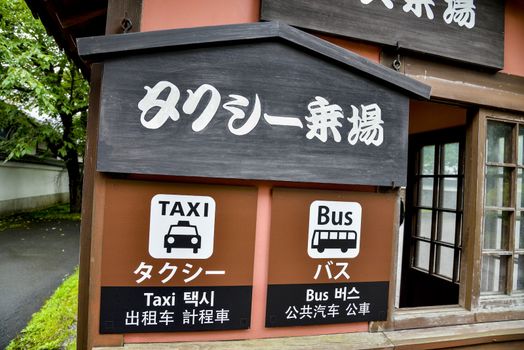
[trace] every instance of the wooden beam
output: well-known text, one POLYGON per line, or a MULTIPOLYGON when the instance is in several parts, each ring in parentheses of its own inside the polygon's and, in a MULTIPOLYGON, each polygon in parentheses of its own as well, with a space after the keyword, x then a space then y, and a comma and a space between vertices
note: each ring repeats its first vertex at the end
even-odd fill
POLYGON ((99 8, 79 15, 71 16, 64 18, 57 17, 62 29, 67 29, 90 21, 95 18, 106 16, 107 12, 107 8, 99 8))
POLYGON ((132 25, 129 29, 127 33, 140 32, 142 4, 142 0, 109 0, 107 9, 108 13, 105 31, 106 35, 111 34, 120 34, 124 33, 122 26, 122 21, 125 19, 129 20, 132 25))
POLYGON ((266 22, 264 23, 254 23, 194 28, 138 33, 131 33, 124 36, 120 35, 114 35, 99 37, 79 38, 78 43, 79 53, 82 58, 95 61, 145 51, 150 52, 192 45, 208 45, 212 43, 221 43, 242 42, 266 39, 272 39, 283 40, 301 48, 321 55, 340 64, 345 65, 348 69, 357 70, 371 78, 401 89, 405 93, 417 98, 429 98, 430 88, 426 85, 416 81, 349 51, 312 35, 279 22, 266 22))
MULTIPOLYGON (((402 65, 401 71, 407 76, 429 85, 432 87, 431 97, 463 104, 470 104, 516 111, 524 111, 524 77, 497 72, 498 73, 487 72, 460 66, 454 66, 425 59, 423 57, 403 54, 401 57, 402 65)), ((392 52, 382 52, 381 64, 390 67, 392 62, 397 57, 392 52)))

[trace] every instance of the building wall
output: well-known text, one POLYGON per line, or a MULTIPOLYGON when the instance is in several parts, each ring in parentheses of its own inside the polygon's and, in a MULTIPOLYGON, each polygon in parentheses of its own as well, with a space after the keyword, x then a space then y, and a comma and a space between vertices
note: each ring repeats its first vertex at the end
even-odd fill
MULTIPOLYGON (((153 334, 126 334, 122 336, 101 336, 93 342, 98 345, 129 343, 186 341, 193 340, 208 341, 206 340, 257 338, 285 336, 299 336, 336 333, 365 332, 368 328, 368 323, 299 327, 295 327, 291 330, 285 329, 265 330, 263 323, 265 307, 265 290, 267 283, 267 272, 264 268, 268 261, 267 247, 271 209, 271 185, 261 185, 258 196, 256 243, 252 314, 256 315, 252 319, 257 320, 249 330, 225 332, 218 335, 207 332, 188 334, 161 333, 153 334)), ((141 31, 147 31, 206 26, 258 22, 260 4, 259 0, 224 0, 219 2, 212 0, 197 0, 191 1, 175 0, 167 2, 160 0, 143 0, 141 23, 141 31)), ((410 106, 410 134, 445 128, 458 125, 464 125, 466 121, 466 108, 423 102, 412 102, 410 106)), ((505 69, 503 73, 524 76, 524 68, 520 66, 524 50, 522 39, 524 31, 524 21, 520 14, 515 14, 511 10, 524 9, 523 0, 508 0, 506 11, 506 46, 505 69)), ((322 38, 366 57, 378 63, 381 46, 352 41, 334 36, 318 35, 322 38)), ((99 186, 100 192, 105 193, 105 180, 99 176, 95 181, 95 187, 99 186)), ((97 334, 97 320, 91 322, 91 332, 97 334)), ((96 214, 103 218, 102 207, 98 206, 96 214)), ((99 286, 95 284, 93 288, 97 294, 99 286)), ((95 219, 95 227, 100 224, 95 219)), ((95 237, 94 242, 102 237, 95 237)), ((100 301, 95 298, 94 304, 100 301)), ((406 328, 416 328, 414 325, 406 328)), ((96 254, 101 253, 97 249, 96 254)))
MULTIPOLYGON (((224 0, 220 1, 204 0, 185 1, 181 0, 164 1, 160 0, 143 0, 141 31, 147 31, 204 26, 235 24, 241 23, 258 22, 260 17, 260 0, 224 0)), ((501 72, 513 75, 524 76, 524 65, 522 65, 522 58, 524 54, 524 0, 507 0, 505 14, 505 47, 504 68, 501 72)), ((341 38, 324 35, 318 35, 322 38, 357 53, 374 61, 378 61, 380 47, 375 45, 359 43, 341 38)))
POLYGON ((68 181, 67 172, 64 167, 56 165, 36 164, 10 161, 6 163, 0 163, 0 216, 20 211, 31 210, 48 206, 68 200, 68 181))
POLYGON ((522 58, 524 55, 524 0, 506 0, 505 21, 505 46, 504 67, 503 72, 508 74, 524 76, 524 66, 522 63, 522 58))

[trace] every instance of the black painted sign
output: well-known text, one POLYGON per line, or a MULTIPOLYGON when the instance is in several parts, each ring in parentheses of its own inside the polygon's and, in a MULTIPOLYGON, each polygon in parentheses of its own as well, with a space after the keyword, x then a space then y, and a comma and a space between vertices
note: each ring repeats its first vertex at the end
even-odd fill
MULTIPOLYGON (((113 45, 89 37, 87 48, 94 56, 103 49, 112 51, 104 65, 97 169, 104 172, 283 181, 398 186, 405 185, 407 141, 408 95, 427 97, 428 87, 317 38, 279 23, 264 23, 254 25, 184 30, 178 40, 182 45, 175 50, 147 51, 147 41, 154 45, 177 38, 177 31, 131 35, 128 43, 125 38, 109 38, 113 45), (125 57, 112 56, 120 45, 132 53, 125 57), (241 40, 240 28, 249 39, 258 36, 260 40, 241 40), (188 40, 199 41, 187 47, 188 40), (198 36, 213 43, 200 42, 198 36)), ((81 52, 87 50, 81 45, 81 52)))
POLYGON ((419 52, 432 54, 468 63, 499 69, 503 68, 504 54, 504 1, 498 0, 330 0, 262 0, 261 17, 267 20, 279 20, 296 26, 373 42, 394 46, 419 52))
POLYGON ((357 283, 304 284, 269 285, 268 290, 266 316, 266 327, 343 323, 387 320, 387 308, 388 282, 361 282, 357 283))
POLYGON ((100 324, 100 334, 113 333, 163 332, 178 331, 224 330, 237 329, 248 329, 250 325, 251 295, 251 286, 218 286, 214 287, 102 287, 101 291, 100 324))

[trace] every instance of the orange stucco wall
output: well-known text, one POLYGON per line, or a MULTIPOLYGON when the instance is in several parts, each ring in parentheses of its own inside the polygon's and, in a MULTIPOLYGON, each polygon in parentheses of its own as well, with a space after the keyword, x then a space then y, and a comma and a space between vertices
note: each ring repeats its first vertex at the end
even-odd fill
MULTIPOLYGON (((182 333, 138 334, 126 334, 123 339, 127 343, 203 340, 236 339, 323 334, 364 331, 369 330, 366 323, 298 327, 264 328, 270 227, 271 217, 271 185, 258 187, 255 260, 254 269, 252 314, 251 329, 239 331, 182 333)), ((143 0, 141 30, 146 31, 255 22, 259 22, 260 0, 170 0, 143 0)), ((465 123, 465 110, 461 108, 421 102, 412 102, 410 106, 410 133, 418 132, 458 125, 465 123)), ((524 75, 524 69, 521 65, 521 59, 524 55, 524 44, 522 40, 524 33, 524 12, 512 13, 512 9, 524 9, 524 0, 508 0, 509 5, 506 11, 506 49, 509 54, 506 60, 506 73, 524 75)), ((380 46, 356 42, 333 36, 319 35, 323 39, 355 52, 375 62, 379 62, 380 46)))
POLYGON ((374 62, 380 62, 380 53, 381 49, 379 46, 350 40, 339 37, 322 34, 317 34, 318 37, 351 51, 356 53, 374 62))
MULTIPOLYGON (((204 26, 232 24, 255 22, 259 21, 260 15, 260 0, 189 0, 143 0, 141 31, 147 31, 204 26)), ((505 21, 505 55, 503 73, 524 76, 524 66, 523 62, 524 52, 524 0, 506 0, 505 21)), ((376 62, 379 62, 380 46, 356 42, 333 36, 319 35, 323 39, 350 50, 376 62)))
POLYGON ((503 72, 506 73, 515 75, 524 76, 524 0, 506 0, 505 21, 505 41, 504 46, 505 50, 504 67, 503 72))
MULTIPOLYGON (((194 27, 258 22, 260 18, 260 0, 193 0, 189 1, 185 0, 173 0, 169 1, 161 0, 143 0, 141 31, 147 31, 194 27)), ((373 45, 353 41, 338 37, 325 35, 317 35, 321 38, 359 54, 375 62, 379 62, 380 54, 380 47, 373 45)))
POLYGON ((260 0, 222 0, 218 1, 214 0, 172 0, 168 1, 162 0, 143 0, 141 28, 141 31, 148 31, 181 28, 245 23, 254 22, 258 22, 260 17, 260 0))
MULTIPOLYGON (((255 255, 253 279, 253 294, 251 324, 251 329, 236 331, 145 334, 124 334, 124 343, 188 341, 262 338, 267 337, 296 336, 368 331, 368 326, 367 322, 348 324, 270 328, 265 328, 265 308, 267 287, 269 243, 271 216, 271 185, 258 185, 258 192, 255 255)), ((143 0, 141 31, 147 31, 194 27, 259 22, 260 0, 174 0, 170 1, 158 0, 143 0)), ((380 50, 377 46, 353 42, 338 37, 322 36, 322 38, 347 49, 354 51, 378 63, 380 50)))

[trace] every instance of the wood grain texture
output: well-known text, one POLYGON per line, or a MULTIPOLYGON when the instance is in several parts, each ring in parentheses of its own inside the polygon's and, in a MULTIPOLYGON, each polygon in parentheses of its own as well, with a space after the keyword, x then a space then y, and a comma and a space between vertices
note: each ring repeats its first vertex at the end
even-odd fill
POLYGON ((87 348, 88 338, 89 312, 89 304, 90 268, 90 261, 92 238, 92 229, 95 175, 96 171, 97 139, 97 134, 99 119, 99 106, 102 68, 100 64, 96 64, 91 67, 91 73, 88 122, 87 127, 87 143, 86 148, 88 151, 84 159, 83 197, 82 198, 82 214, 80 240, 78 304, 77 339, 78 350, 83 350, 87 348))
MULTIPOLYGON (((322 183, 397 186, 405 185, 406 172, 408 97, 371 79, 363 78, 359 70, 348 70, 346 66, 326 61, 323 55, 310 55, 299 48, 275 41, 261 42, 184 48, 177 51, 135 55, 125 58, 106 60, 104 67, 104 79, 102 89, 102 104, 97 171, 106 172, 186 176, 322 183), (141 125, 138 103, 145 95, 144 86, 153 86, 160 81, 170 81, 180 89, 181 97, 177 105, 180 116, 178 121, 169 120, 159 129, 147 129, 141 125), (239 136, 231 134, 227 127, 232 114, 221 106, 231 100, 230 94, 240 94, 249 99, 250 105, 244 109, 247 116, 251 113, 256 94, 260 97, 262 113, 283 116, 295 116, 303 122, 304 128, 270 125, 262 117, 255 128, 247 135, 239 136), (344 113, 340 128, 341 142, 335 142, 330 134, 325 144, 316 138, 308 139, 305 116, 309 115, 307 105, 319 95, 331 103, 340 105, 344 113), (366 145, 362 142, 350 146, 347 139, 351 124, 347 119, 353 115, 351 105, 357 106, 378 103, 382 111, 384 142, 380 146, 366 145), (209 97, 205 96, 193 114, 187 115, 182 112, 188 89, 195 90, 202 84, 211 84, 221 93, 221 102, 217 112, 205 129, 195 133, 190 126, 206 105, 209 97)), ((238 120, 232 125, 239 127, 245 122, 238 120)))
POLYGON ((126 344, 125 346, 112 348, 101 347, 94 350, 146 350, 189 350, 204 349, 208 350, 267 349, 292 350, 299 349, 318 350, 322 349, 331 350, 376 349, 438 349, 442 348, 473 349, 520 349, 524 335, 523 321, 509 321, 507 322, 496 322, 481 324, 446 327, 436 327, 402 331, 369 333, 351 333, 331 335, 261 339, 233 341, 160 343, 154 344, 126 344))
POLYGON ((450 66, 439 63, 430 63, 409 57, 404 59, 406 71, 405 74, 426 84, 432 86, 432 97, 465 103, 470 103, 497 108, 506 109, 522 112, 524 109, 524 78, 501 73, 491 74, 476 70, 450 66))
POLYGON ((429 20, 423 7, 421 18, 410 12, 403 12, 403 2, 395 1, 393 9, 386 8, 382 1, 376 0, 366 5, 357 0, 261 0, 261 18, 265 20, 279 20, 294 26, 394 46, 418 52, 427 53, 455 60, 496 69, 502 69, 504 54, 504 2, 499 0, 475 1, 475 26, 469 30, 454 23, 448 24, 442 18, 447 5, 446 1, 435 1, 435 5, 432 9, 434 20, 429 20))
POLYGON ((90 61, 99 61, 131 54, 136 54, 146 52, 165 51, 171 48, 197 47, 214 44, 243 43, 272 39, 281 40, 300 47, 316 55, 321 55, 340 64, 346 65, 348 69, 357 70, 370 78, 399 89, 404 92, 418 98, 428 99, 430 95, 430 87, 413 79, 408 78, 392 70, 375 63, 338 46, 280 22, 270 22, 193 28, 137 33, 130 33, 123 35, 112 35, 83 38, 78 39, 79 55, 84 59, 90 61))
POLYGON ((106 18, 106 25, 105 34, 121 34, 125 31, 122 27, 122 21, 126 18, 131 21, 131 27, 128 32, 139 32, 140 30, 142 11, 142 0, 109 0, 107 5, 108 7, 107 12, 111 15, 106 18))
POLYGON ((313 336, 293 337, 284 337, 268 339, 257 339, 234 341, 227 341, 171 343, 129 344, 118 348, 95 348, 94 350, 170 350, 239 350, 247 349, 254 350, 326 350, 370 350, 393 349, 392 345, 386 337, 381 333, 346 333, 341 334, 313 336))

